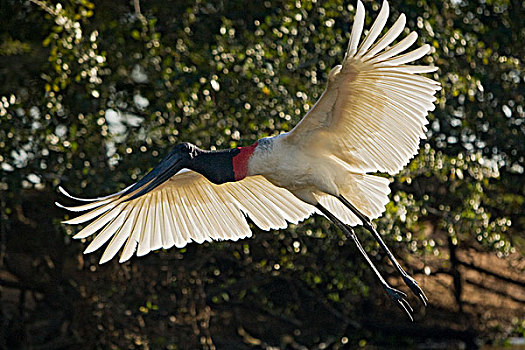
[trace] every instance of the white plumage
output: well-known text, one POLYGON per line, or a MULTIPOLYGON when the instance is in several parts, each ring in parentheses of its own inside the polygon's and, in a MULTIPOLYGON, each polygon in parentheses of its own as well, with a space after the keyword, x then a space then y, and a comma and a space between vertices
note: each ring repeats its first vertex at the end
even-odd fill
MULTIPOLYGON (((285 189, 274 186, 261 176, 251 176, 237 182, 214 185, 199 173, 184 169, 154 191, 131 201, 125 201, 130 195, 121 198, 119 194, 79 207, 63 207, 69 210, 75 211, 97 208, 85 214, 64 222, 68 224, 80 224, 97 218, 73 237, 78 239, 87 237, 104 228, 95 238, 87 248, 85 254, 94 251, 111 239, 100 261, 102 263, 112 259, 125 243, 120 262, 128 260, 136 250, 138 256, 144 255, 153 250, 161 248, 182 247, 192 241, 199 243, 214 240, 235 240, 252 236, 244 215, 248 215, 251 220, 263 230, 287 228, 288 222, 296 224, 308 217, 314 212, 314 208, 296 198, 285 189)), ((61 188, 62 193, 71 197, 61 188)))
POLYGON ((405 65, 426 55, 431 50, 427 44, 402 55, 418 38, 414 31, 390 47, 403 31, 406 20, 402 14, 388 32, 378 40, 389 16, 389 8, 386 0, 375 22, 364 39, 360 41, 365 19, 364 6, 359 0, 347 52, 342 63, 331 70, 326 90, 315 105, 292 131, 260 141, 249 161, 247 177, 240 181, 214 184, 195 171, 185 169, 179 172, 161 185, 139 197, 129 200, 135 192, 123 195, 124 191, 107 197, 94 199, 88 203, 68 210, 89 212, 64 223, 78 224, 94 220, 73 238, 84 238, 99 232, 85 252, 93 252, 109 242, 101 259, 101 263, 110 260, 122 249, 120 261, 126 261, 136 252, 139 256, 160 248, 181 247, 192 241, 200 243, 212 240, 237 240, 251 235, 245 214, 262 230, 285 228, 289 222, 297 223, 318 210, 313 205, 321 204, 346 224, 355 225, 363 222, 334 196, 344 196, 367 217, 376 218, 384 211, 389 192, 388 179, 368 174, 378 172, 397 173, 417 152, 420 139, 425 137, 426 115, 434 108, 435 92, 440 89, 439 83, 418 74, 434 72, 437 68, 429 66, 405 65))

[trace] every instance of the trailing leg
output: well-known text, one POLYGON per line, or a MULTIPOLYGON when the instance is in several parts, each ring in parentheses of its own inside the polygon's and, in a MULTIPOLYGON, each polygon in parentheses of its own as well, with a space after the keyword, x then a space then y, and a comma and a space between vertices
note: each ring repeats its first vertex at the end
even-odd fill
POLYGON ((396 259, 382 239, 381 237, 374 227, 370 219, 362 213, 345 198, 341 196, 336 197, 349 209, 362 221, 364 227, 369 231, 370 231, 383 250, 387 255, 389 259, 401 275, 405 283, 420 300, 426 307, 428 299, 423 291, 419 286, 416 280, 409 275, 401 266, 396 259))
POLYGON ((360 252, 376 275, 387 293, 392 299, 395 304, 408 315, 413 322, 412 314, 413 310, 406 299, 406 294, 390 286, 386 281, 381 275, 373 263, 368 256, 366 252, 360 243, 352 228, 347 226, 320 204, 317 204, 317 208, 328 218, 334 223, 349 237, 353 240, 360 252))

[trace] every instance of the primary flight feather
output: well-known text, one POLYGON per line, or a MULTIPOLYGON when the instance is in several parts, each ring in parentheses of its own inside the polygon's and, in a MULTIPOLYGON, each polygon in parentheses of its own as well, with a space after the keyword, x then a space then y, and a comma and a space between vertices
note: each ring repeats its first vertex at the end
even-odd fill
POLYGON ((393 288, 383 279, 362 248, 351 226, 361 224, 372 233, 412 291, 426 304, 427 298, 414 280, 402 269, 386 246, 370 221, 383 213, 388 202, 389 180, 368 173, 385 172, 392 175, 398 173, 418 151, 420 139, 425 137, 428 112, 434 110, 435 92, 440 89, 440 83, 419 74, 435 72, 436 66, 406 65, 430 53, 430 45, 425 45, 405 53, 416 42, 417 34, 413 31, 395 44, 405 27, 406 18, 402 13, 391 28, 380 38, 389 16, 389 7, 386 0, 368 34, 361 40, 365 19, 364 7, 359 0, 347 50, 341 64, 330 70, 326 89, 315 105, 290 132, 263 139, 248 147, 217 151, 204 151, 188 143, 178 145, 149 173, 137 183, 114 195, 88 200, 73 197, 60 187, 61 192, 70 198, 89 203, 74 207, 61 206, 73 212, 88 211, 82 215, 64 222, 70 224, 90 223, 73 237, 85 238, 98 232, 84 253, 92 252, 107 244, 100 263, 108 261, 121 251, 120 262, 126 261, 135 253, 140 256, 158 248, 182 247, 192 241, 233 240, 252 235, 246 217, 263 230, 284 228, 290 223, 298 223, 316 212, 324 215, 341 228, 355 243, 380 280, 382 285, 397 305, 411 317, 412 310, 404 293, 393 288))

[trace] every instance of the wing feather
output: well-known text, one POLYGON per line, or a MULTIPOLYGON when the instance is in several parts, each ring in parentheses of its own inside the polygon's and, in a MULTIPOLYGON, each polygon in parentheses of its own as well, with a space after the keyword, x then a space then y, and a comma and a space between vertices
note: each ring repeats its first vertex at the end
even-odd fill
POLYGON ((129 215, 130 210, 122 203, 119 209, 119 213, 110 223, 105 226, 102 230, 89 245, 84 252, 86 254, 94 251, 101 247, 105 243, 113 236, 122 225, 129 215))
POLYGON ((132 231, 137 219, 137 217, 140 212, 141 207, 137 206, 132 208, 128 217, 118 232, 115 234, 105 250, 101 258, 100 263, 104 263, 112 259, 116 255, 128 238, 132 231))
POLYGON ((107 198, 109 199, 105 199, 78 206, 64 206, 59 203, 54 203, 59 207, 65 209, 69 211, 78 212, 80 212, 97 208, 101 206, 110 202, 114 201, 114 198, 107 198))
POLYGON ((192 239, 198 243, 202 243, 206 241, 205 228, 203 224, 203 220, 199 218, 199 213, 195 207, 196 203, 192 199, 187 187, 182 187, 178 190, 184 194, 181 196, 182 204, 182 210, 185 210, 188 216, 189 220, 188 225, 187 225, 190 229, 193 236, 192 239))
POLYGON ((165 219, 162 212, 162 203, 161 192, 163 191, 159 191, 156 193, 155 204, 155 220, 154 225, 155 231, 151 236, 151 240, 150 244, 151 250, 156 250, 162 248, 164 244, 163 239, 164 234, 165 236, 165 231, 169 228, 164 221, 165 219))
POLYGON ((206 212, 208 215, 208 217, 214 218, 217 222, 216 237, 213 238, 224 240, 228 239, 228 235, 227 231, 229 227, 235 227, 224 210, 225 206, 221 205, 214 205, 214 203, 218 203, 219 199, 217 195, 207 187, 200 183, 201 192, 206 196, 207 200, 204 204, 206 208, 206 212))
MULTIPOLYGON (((379 72, 383 72, 387 71, 401 73, 410 73, 414 74, 423 73, 431 73, 437 71, 438 67, 433 66, 413 65, 401 65, 394 67, 379 67, 375 69, 379 72)), ((431 81, 431 84, 440 85, 438 82, 429 79, 427 79, 431 81)))
POLYGON ((356 14, 354 19, 354 23, 352 28, 351 35, 347 52, 347 56, 352 56, 356 53, 360 38, 363 30, 365 18, 365 11, 362 2, 358 0, 356 14))
POLYGON ((376 55, 376 56, 368 61, 368 63, 384 62, 386 60, 404 51, 414 44, 418 38, 418 34, 415 32, 411 32, 410 34, 398 43, 391 47, 386 50, 381 54, 376 55))
POLYGON ((265 230, 275 229, 279 229, 287 227, 287 223, 286 221, 279 212, 279 208, 274 205, 269 201, 267 196, 262 193, 258 191, 253 191, 254 189, 243 184, 244 190, 250 199, 249 202, 251 206, 248 211, 248 215, 251 215, 251 212, 257 211, 264 222, 260 222, 262 226, 257 225, 260 227, 265 226, 265 230), (269 208, 266 210, 264 209, 269 208))
POLYGON ((95 198, 81 198, 75 197, 68 193, 63 187, 59 186, 58 189, 62 194, 71 199, 84 202, 90 202, 99 201, 110 198, 113 198, 125 192, 129 187, 117 193, 112 194, 108 196, 95 198))
POLYGON ((364 56, 364 58, 372 57, 378 53, 392 43, 402 32, 405 26, 406 22, 406 16, 402 13, 398 18, 394 24, 381 39, 376 42, 364 56))
POLYGON ((241 181, 215 185, 196 172, 185 170, 175 175, 165 183, 140 197, 127 201, 134 193, 122 196, 104 197, 98 206, 84 206, 83 210, 90 210, 79 220, 68 220, 73 223, 95 220, 73 237, 84 238, 99 232, 84 252, 93 252, 109 242, 99 262, 103 263, 109 261, 122 249, 120 262, 126 261, 136 252, 137 256, 142 256, 153 250, 175 246, 182 247, 192 241, 200 243, 213 240, 235 240, 251 236, 251 231, 245 216, 249 216, 255 224, 262 229, 267 230, 286 227, 287 222, 296 223, 308 217, 315 211, 314 207, 302 202, 285 189, 275 186, 261 176, 248 177, 241 181))
POLYGON ((165 190, 161 190, 162 202, 162 215, 165 220, 164 224, 166 229, 162 231, 165 236, 163 240, 164 244, 162 248, 167 249, 173 246, 180 246, 179 240, 181 239, 177 232, 177 226, 175 222, 171 208, 171 203, 165 190))
POLYGON ((222 232, 224 225, 220 217, 220 212, 217 210, 215 210, 216 214, 214 216, 210 209, 211 200, 202 187, 202 183, 197 183, 196 186, 198 189, 199 198, 198 198, 197 202, 200 207, 201 213, 204 217, 206 221, 205 226, 208 232, 208 236, 213 239, 222 239, 222 232))
POLYGON ((426 54, 430 52, 430 45, 426 44, 412 51, 394 58, 390 58, 382 63, 383 64, 387 63, 394 66, 398 65, 402 65, 419 59, 426 55, 426 54))
POLYGON ((173 219, 171 211, 169 209, 169 201, 164 189, 160 191, 161 201, 161 217, 163 218, 163 222, 161 223, 159 228, 161 231, 162 239, 163 243, 162 248, 167 249, 171 248, 172 246, 176 245, 175 236, 176 238, 176 226, 173 219))
POLYGON ((243 213, 240 209, 240 206, 233 196, 228 192, 229 184, 224 184, 223 186, 219 186, 216 188, 210 188, 210 191, 213 191, 217 196, 217 203, 233 203, 230 205, 226 205, 222 206, 223 210, 225 211, 225 215, 232 223, 229 231, 228 229, 226 235, 228 239, 244 238, 251 236, 251 231, 243 213))
POLYGON ((387 172, 392 175, 397 173, 417 152, 420 140, 425 137, 428 112, 434 110, 435 93, 441 88, 439 83, 429 78, 417 74, 434 72, 436 67, 407 64, 419 59, 430 52, 430 46, 426 44, 407 53, 403 53, 416 42, 418 36, 416 32, 412 32, 395 44, 389 47, 403 32, 407 17, 401 15, 383 37, 378 39, 386 23, 389 11, 387 2, 383 2, 383 7, 359 49, 358 44, 363 29, 364 17, 364 8, 359 0, 357 10, 347 53, 341 66, 337 66, 331 71, 327 88, 315 105, 285 138, 291 143, 312 147, 337 157, 346 163, 354 173, 379 172, 387 172))
MULTIPOLYGON (((107 212, 104 213, 94 221, 87 226, 76 234, 73 238, 78 239, 86 238, 99 230, 118 215, 118 211, 113 211, 107 212)), ((71 220, 63 222, 69 224, 71 220)), ((93 218, 95 217, 97 216, 93 216, 93 218)))
MULTIPOLYGON (((150 251, 150 236, 153 232, 152 225, 153 227, 153 212, 152 207, 153 205, 151 196, 146 198, 146 205, 145 209, 144 216, 140 218, 143 224, 140 236, 138 242, 137 252, 137 256, 142 256, 146 254, 150 251)), ((154 196, 156 192, 153 192, 152 196, 154 196)))
POLYGON ((141 215, 144 211, 145 198, 138 198, 138 202, 135 203, 136 207, 140 209, 134 219, 131 229, 128 234, 128 238, 125 245, 119 260, 121 263, 131 258, 136 249, 140 235, 144 225, 143 217, 141 215))
POLYGON ((183 210, 182 198, 178 188, 174 187, 173 191, 167 191, 168 196, 172 198, 174 208, 178 212, 174 222, 178 223, 179 233, 182 238, 181 247, 186 246, 187 242, 191 241, 190 236, 194 235, 191 227, 186 226, 190 224, 188 214, 187 216, 186 210, 183 210))
POLYGON ((385 26, 389 15, 389 6, 387 1, 385 0, 383 4, 376 20, 372 26, 370 30, 366 36, 357 53, 356 56, 357 57, 363 56, 368 51, 370 47, 378 37, 385 26))
POLYGON ((104 213, 118 205, 122 200, 114 200, 105 205, 100 206, 94 210, 88 212, 73 219, 67 220, 68 221, 63 221, 63 223, 70 224, 80 224, 89 221, 98 216, 99 216, 104 213))

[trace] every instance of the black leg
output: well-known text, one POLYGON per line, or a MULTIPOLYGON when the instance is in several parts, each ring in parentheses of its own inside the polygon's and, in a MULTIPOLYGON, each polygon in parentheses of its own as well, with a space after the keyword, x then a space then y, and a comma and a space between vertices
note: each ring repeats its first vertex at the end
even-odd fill
POLYGON ((334 223, 349 237, 353 240, 360 252, 376 275, 387 293, 392 299, 395 304, 408 315, 409 318, 413 321, 412 314, 413 310, 406 299, 406 294, 390 286, 381 275, 373 263, 368 256, 366 252, 360 243, 352 228, 347 226, 320 204, 317 204, 317 208, 328 218, 334 223))
POLYGON ((369 218, 362 213, 345 198, 342 195, 337 198, 362 221, 364 227, 369 231, 370 231, 383 250, 385 252, 392 263, 401 275, 405 283, 420 300, 426 307, 428 299, 423 291, 419 286, 416 280, 409 275, 401 266, 396 259, 384 242, 379 234, 375 229, 372 223, 369 218))

